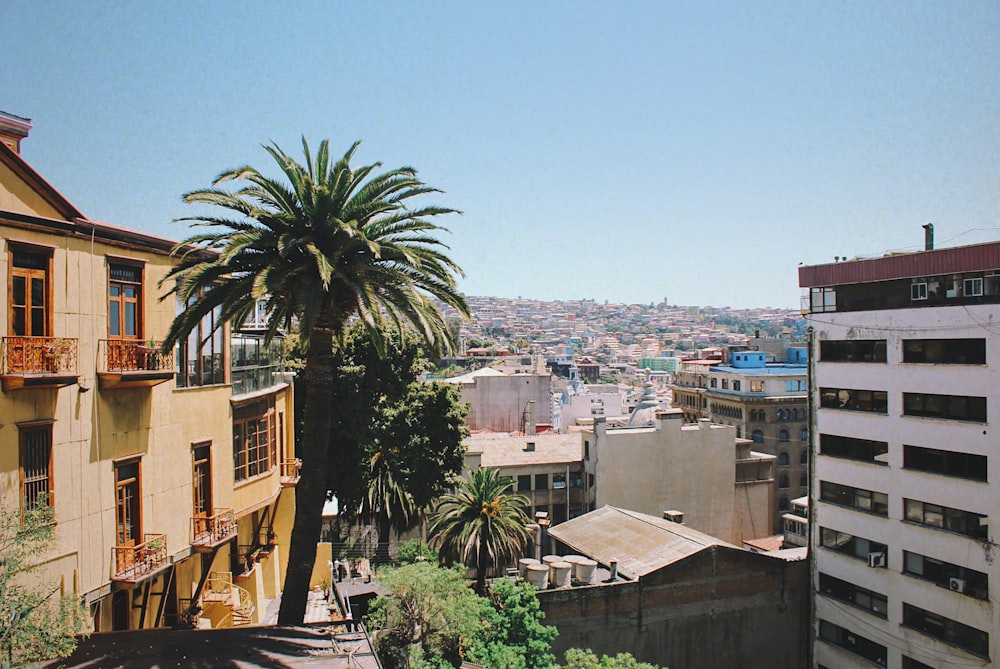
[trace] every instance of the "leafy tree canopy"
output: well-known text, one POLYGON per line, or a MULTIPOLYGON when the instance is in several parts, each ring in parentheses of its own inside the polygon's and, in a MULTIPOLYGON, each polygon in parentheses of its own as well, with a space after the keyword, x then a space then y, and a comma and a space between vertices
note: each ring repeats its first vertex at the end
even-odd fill
POLYGON ((637 661, 630 653, 620 653, 614 656, 606 655, 599 657, 589 649, 578 649, 574 648, 566 650, 565 657, 565 662, 556 669, 661 669, 656 665, 637 661))
POLYGON ((442 493, 463 468, 466 406, 461 403, 458 389, 452 385, 420 382, 419 375, 431 367, 417 338, 407 330, 387 330, 380 335, 383 352, 362 326, 355 324, 334 349, 332 416, 333 424, 329 446, 328 488, 337 495, 342 516, 377 523, 380 510, 371 495, 380 474, 385 474, 407 495, 409 514, 391 519, 393 528, 399 531, 409 526, 412 512, 428 505, 442 493))
POLYGON ((20 667, 36 661, 66 657, 76 648, 76 635, 85 630, 85 616, 77 598, 71 594, 60 595, 60 584, 45 582, 38 577, 35 567, 38 559, 54 543, 56 526, 52 509, 43 501, 32 508, 19 510, 0 505, 0 648, 8 667, 20 667))
POLYGON ((461 570, 442 568, 426 562, 380 572, 380 581, 391 594, 375 601, 367 621, 374 634, 380 656, 391 669, 449 668, 458 666, 463 659, 497 669, 544 669, 553 665, 554 657, 549 650, 557 630, 544 624, 536 593, 531 586, 504 579, 494 582, 487 597, 480 597, 469 588, 461 570))

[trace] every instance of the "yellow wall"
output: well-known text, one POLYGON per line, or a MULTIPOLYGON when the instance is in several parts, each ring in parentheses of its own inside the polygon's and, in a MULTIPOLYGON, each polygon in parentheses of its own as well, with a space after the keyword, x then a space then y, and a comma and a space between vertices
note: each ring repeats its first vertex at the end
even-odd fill
MULTIPOLYGON (((173 379, 152 387, 101 389, 97 376, 98 340, 107 338, 107 255, 145 260, 142 339, 161 341, 176 312, 173 297, 161 302, 159 283, 173 263, 166 253, 108 243, 90 238, 15 228, 0 221, 0 276, 6 294, 9 257, 7 239, 54 246, 52 270, 52 336, 79 338, 79 384, 56 389, 24 389, 0 393, 0 497, 8 508, 18 503, 20 493, 18 422, 53 418, 53 477, 55 510, 58 523, 57 542, 46 566, 47 575, 71 584, 76 576, 80 594, 91 600, 110 594, 115 524, 114 460, 141 454, 142 532, 166 533, 168 552, 178 566, 176 577, 178 597, 191 597, 191 584, 200 578, 200 562, 191 549, 191 516, 193 512, 192 443, 212 441, 213 506, 243 510, 245 515, 282 494, 275 525, 279 543, 287 544, 294 507, 294 489, 281 489, 279 468, 236 488, 233 477, 231 386, 223 385, 178 390, 173 379)), ((55 213, 0 164, 0 209, 27 210, 48 217, 55 213)), ((290 387, 276 393, 276 412, 284 413, 286 457, 294 457, 292 392, 290 387)), ((284 566, 275 558, 279 568, 268 570, 265 591, 276 592, 275 573, 284 574, 284 566)), ((229 571, 229 561, 225 547, 216 558, 212 570, 229 571)), ((99 612, 101 629, 110 629, 109 607, 105 601, 99 612)), ((0 335, 8 334, 7 308, 0 309, 0 335)), ((246 517, 240 521, 241 530, 250 523, 246 517)))

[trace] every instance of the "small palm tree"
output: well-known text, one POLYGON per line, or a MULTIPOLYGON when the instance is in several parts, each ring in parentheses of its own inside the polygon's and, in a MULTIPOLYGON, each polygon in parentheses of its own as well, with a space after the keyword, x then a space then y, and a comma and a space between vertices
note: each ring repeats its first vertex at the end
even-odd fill
POLYGON ((408 167, 377 173, 380 163, 354 168, 349 164, 359 144, 355 143, 339 160, 331 161, 327 141, 322 141, 314 158, 304 138, 305 165, 292 160, 276 143, 265 147, 280 169, 283 180, 268 177, 249 165, 222 173, 210 188, 185 194, 185 202, 213 206, 225 213, 179 219, 209 229, 188 238, 174 249, 182 258, 165 280, 184 308, 166 334, 163 349, 168 350, 188 335, 206 315, 219 307, 222 317, 215 322, 242 322, 261 298, 268 306, 268 337, 296 322, 306 347, 303 437, 299 452, 304 465, 296 492, 296 509, 278 623, 301 624, 321 526, 332 421, 333 341, 342 337, 350 319, 357 317, 379 348, 383 347, 383 326, 408 323, 435 353, 452 348, 451 334, 434 298, 469 318, 468 306, 456 287, 455 276, 462 270, 441 251, 446 248, 434 234, 444 230, 429 219, 456 211, 436 206, 409 208, 410 199, 437 191, 416 178, 416 171, 408 167))
POLYGON ((509 477, 501 477, 496 469, 484 468, 470 471, 470 478, 459 482, 459 492, 444 495, 436 507, 436 514, 429 529, 431 545, 440 550, 442 559, 447 563, 458 561, 477 570, 477 591, 484 592, 486 572, 502 564, 508 564, 520 555, 527 543, 529 535, 526 525, 529 520, 525 510, 530 503, 526 496, 508 493, 514 481, 509 477))
POLYGON ((409 492, 405 489, 398 472, 394 471, 393 462, 381 452, 375 452, 369 462, 369 478, 367 491, 361 503, 360 518, 366 522, 375 524, 379 534, 379 542, 376 554, 377 560, 384 563, 389 561, 390 532, 395 531, 397 535, 413 527, 419 512, 409 492))

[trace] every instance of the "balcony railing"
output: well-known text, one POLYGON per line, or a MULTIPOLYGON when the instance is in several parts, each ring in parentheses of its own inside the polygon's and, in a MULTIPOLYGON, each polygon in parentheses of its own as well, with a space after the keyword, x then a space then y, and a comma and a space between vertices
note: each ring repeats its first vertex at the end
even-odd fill
POLYGON ((295 487, 299 481, 302 462, 298 457, 294 459, 286 459, 281 462, 281 485, 284 487, 295 487))
POLYGON ((166 534, 152 534, 148 533, 143 535, 143 542, 132 546, 117 546, 113 548, 114 554, 115 574, 112 580, 123 583, 136 584, 146 579, 160 571, 169 564, 166 540, 166 534))
POLYGON ((233 509, 229 508, 216 508, 212 516, 196 516, 192 518, 192 546, 199 551, 208 551, 232 539, 237 533, 237 524, 233 509))
POLYGON ((175 372, 173 351, 165 353, 159 348, 159 343, 154 341, 144 342, 132 339, 104 339, 98 341, 98 375, 104 388, 151 386, 171 379, 175 372))
POLYGON ((55 387, 69 385, 76 382, 78 373, 78 340, 74 338, 52 337, 28 337, 12 336, 0 338, 0 374, 3 378, 4 390, 26 387, 55 387))
POLYGON ((105 372, 121 372, 166 370, 173 373, 174 369, 174 357, 173 352, 164 353, 160 348, 159 343, 151 341, 146 343, 137 340, 121 339, 107 339, 99 341, 99 370, 105 372))

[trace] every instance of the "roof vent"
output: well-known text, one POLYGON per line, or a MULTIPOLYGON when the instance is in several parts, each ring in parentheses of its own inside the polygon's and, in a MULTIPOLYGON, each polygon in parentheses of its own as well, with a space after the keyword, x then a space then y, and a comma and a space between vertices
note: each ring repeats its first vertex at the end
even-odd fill
POLYGON ((526 442, 525 451, 531 452, 535 451, 536 445, 537 444, 533 441, 528 441, 530 442, 526 442))
POLYGON ((684 520, 684 512, 677 510, 667 510, 663 512, 663 519, 679 524, 683 524, 684 520))
POLYGON ((925 232, 925 251, 929 251, 934 249, 934 227, 932 223, 929 223, 922 226, 925 232))

